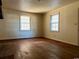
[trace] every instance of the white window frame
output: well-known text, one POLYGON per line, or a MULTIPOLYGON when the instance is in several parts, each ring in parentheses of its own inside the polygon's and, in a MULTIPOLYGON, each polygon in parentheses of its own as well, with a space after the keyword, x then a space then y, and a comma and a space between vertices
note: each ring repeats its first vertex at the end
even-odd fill
POLYGON ((20 30, 21 31, 31 31, 31 17, 30 16, 22 15, 21 14, 19 23, 20 27, 19 26, 20 30), (21 29, 21 24, 22 26, 21 22, 22 18, 21 20, 21 16, 29 17, 29 19, 30 23, 29 21, 30 29, 29 30, 25 29, 21 29))
POLYGON ((51 15, 50 18, 50 31, 55 32, 59 32, 60 30, 60 13, 56 13, 58 14, 51 15), (51 18, 55 16, 58 15, 58 22, 56 23, 51 21, 54 20, 51 18), (56 25, 57 23, 58 25, 57 29, 58 27, 58 30, 53 29, 55 30, 52 29, 52 24, 56 25))

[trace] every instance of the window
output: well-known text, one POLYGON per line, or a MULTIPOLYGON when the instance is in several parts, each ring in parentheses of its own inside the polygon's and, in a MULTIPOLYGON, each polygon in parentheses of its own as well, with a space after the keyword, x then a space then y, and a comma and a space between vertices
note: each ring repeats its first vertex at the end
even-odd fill
POLYGON ((31 30, 30 23, 30 17, 28 16, 20 16, 20 30, 31 30))
POLYGON ((53 31, 58 32, 59 30, 59 14, 56 14, 51 16, 50 25, 50 30, 53 31))

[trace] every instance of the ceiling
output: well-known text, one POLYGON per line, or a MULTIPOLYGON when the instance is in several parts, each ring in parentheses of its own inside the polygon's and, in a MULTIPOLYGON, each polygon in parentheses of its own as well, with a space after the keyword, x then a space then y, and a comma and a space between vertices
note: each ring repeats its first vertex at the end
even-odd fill
POLYGON ((79 1, 79 0, 39 0, 41 1, 37 0, 2 0, 3 4, 3 7, 17 10, 22 11, 36 13, 43 13, 56 8, 60 7, 64 5, 66 5, 73 2, 78 1, 79 1))

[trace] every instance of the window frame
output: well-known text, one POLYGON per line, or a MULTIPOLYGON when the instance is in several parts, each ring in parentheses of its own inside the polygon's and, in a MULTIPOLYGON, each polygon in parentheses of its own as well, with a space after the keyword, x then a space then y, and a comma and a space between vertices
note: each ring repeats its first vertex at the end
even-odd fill
POLYGON ((60 13, 55 13, 57 14, 50 15, 50 32, 60 32, 60 13), (51 24, 52 16, 55 16, 53 15, 58 15, 58 21, 59 19, 58 26, 58 31, 55 31, 51 30, 51 26, 52 22, 51 24))
POLYGON ((26 15, 20 15, 19 18, 19 30, 22 31, 31 31, 31 17, 26 15), (30 19, 30 30, 21 30, 21 16, 25 16, 30 17, 29 21, 30 19))

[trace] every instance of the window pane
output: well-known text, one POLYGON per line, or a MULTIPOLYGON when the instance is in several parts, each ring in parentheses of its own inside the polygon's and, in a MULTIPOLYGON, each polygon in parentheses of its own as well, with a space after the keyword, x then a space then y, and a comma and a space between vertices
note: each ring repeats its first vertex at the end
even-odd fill
POLYGON ((59 28, 58 25, 57 23, 55 29, 56 27, 56 31, 58 31, 59 28))
POLYGON ((54 31, 58 31, 58 24, 51 24, 51 30, 54 31))
POLYGON ((58 22, 59 22, 59 16, 57 15, 55 15, 51 17, 51 23, 58 22))
POLYGON ((21 16, 21 23, 29 23, 30 21, 30 17, 28 16, 21 16))
POLYGON ((59 14, 51 16, 51 31, 58 31, 59 29, 59 24, 58 26, 59 22, 59 14))
POLYGON ((26 16, 21 16, 20 25, 21 26, 20 29, 23 30, 30 30, 30 17, 26 16))
POLYGON ((51 24, 51 28, 55 28, 57 26, 55 24, 51 24))

